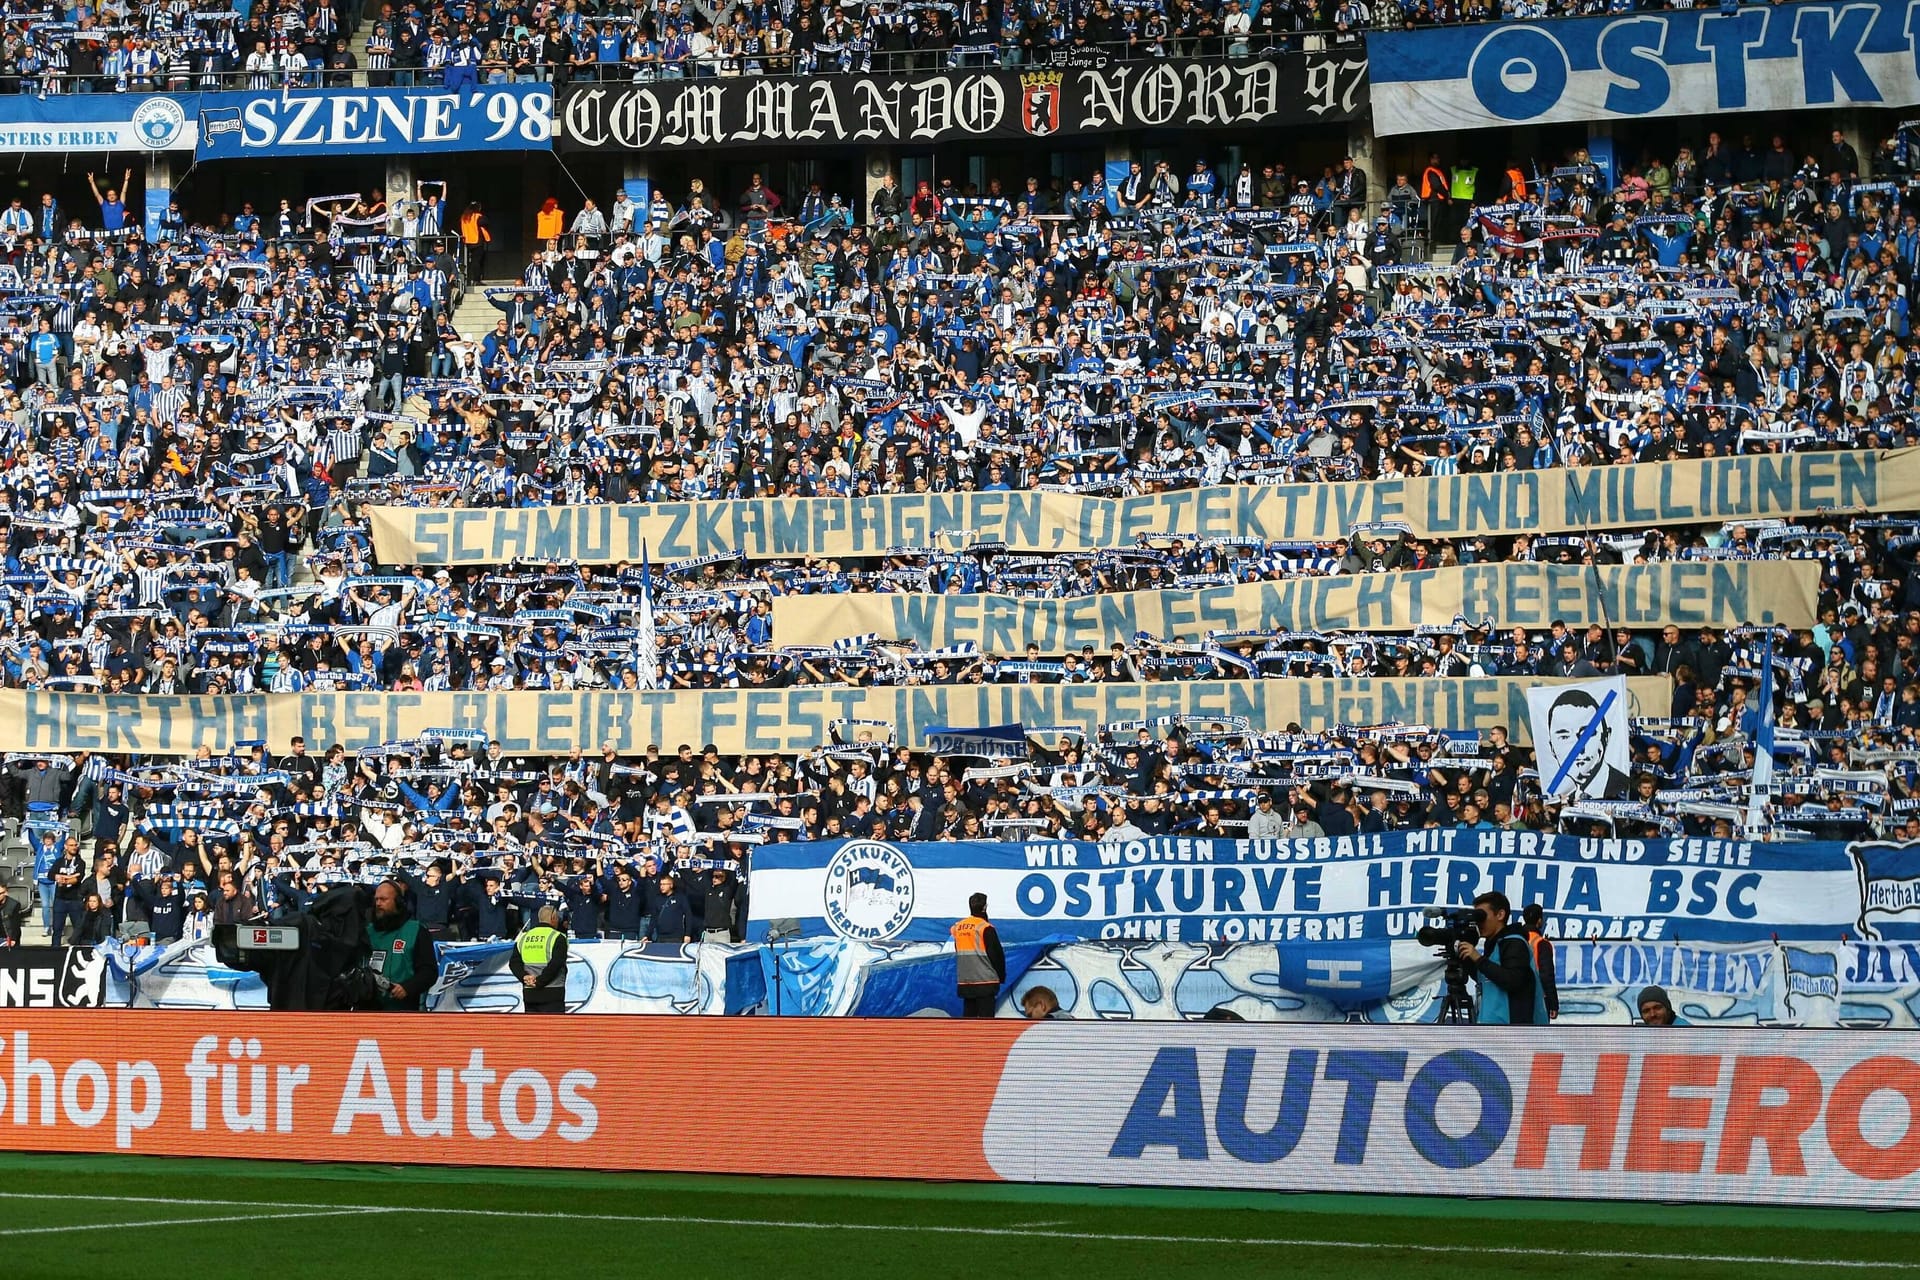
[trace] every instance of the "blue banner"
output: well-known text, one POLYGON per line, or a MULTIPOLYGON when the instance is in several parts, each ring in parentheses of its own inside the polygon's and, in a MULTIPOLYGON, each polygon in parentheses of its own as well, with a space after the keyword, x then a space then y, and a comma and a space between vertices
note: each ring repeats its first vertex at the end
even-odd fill
POLYGON ((255 156, 365 155, 502 150, 549 150, 553 144, 553 86, 541 83, 484 85, 462 90, 380 89, 206 94, 199 100, 197 159, 221 159, 255 156))
MULTIPOLYGON (((766 845, 755 853, 749 938, 764 939, 771 919, 798 919, 803 935, 866 942, 945 941, 975 891, 987 894, 991 918, 1008 944, 1054 936, 1191 943, 1349 943, 1412 938, 1433 910, 1467 906, 1479 892, 1503 891, 1516 906, 1538 902, 1566 937, 1757 943, 1771 938, 1831 940, 1855 932, 1871 940, 1920 937, 1920 847, 1706 840, 1605 840, 1497 830, 1436 829, 1378 835, 1239 841, 1168 837, 1096 844, 1070 841, 905 843, 866 840, 766 845)), ((1324 989, 1379 993, 1381 985, 1368 969, 1315 972, 1303 959, 1298 974, 1362 986, 1324 989)))
POLYGON ((1852 0, 1842 3, 1808 1, 1789 5, 1743 5, 1729 12, 1706 8, 1575 19, 1368 33, 1367 44, 1375 132, 1384 135, 1523 124, 1859 106, 1898 107, 1920 104, 1920 60, 1908 4, 1894 0, 1852 0))
POLYGON ((0 152, 79 153, 192 150, 198 139, 199 95, 64 94, 45 96, 29 93, 0 94, 0 152))
POLYGON ((466 90, 406 89, 348 89, 134 95, 126 94, 0 95, 0 152, 83 153, 192 150, 200 160, 260 156, 366 155, 497 150, 549 150, 553 140, 553 88, 545 83, 477 86, 466 90))

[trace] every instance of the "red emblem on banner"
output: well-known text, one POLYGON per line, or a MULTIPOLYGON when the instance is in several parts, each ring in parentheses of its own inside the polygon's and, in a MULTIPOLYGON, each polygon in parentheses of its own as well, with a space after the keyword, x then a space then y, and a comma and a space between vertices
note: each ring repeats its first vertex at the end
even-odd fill
POLYGON ((1057 133, 1060 128, 1061 104, 1063 77, 1059 72, 1044 71, 1022 74, 1022 125, 1031 136, 1042 137, 1057 133))

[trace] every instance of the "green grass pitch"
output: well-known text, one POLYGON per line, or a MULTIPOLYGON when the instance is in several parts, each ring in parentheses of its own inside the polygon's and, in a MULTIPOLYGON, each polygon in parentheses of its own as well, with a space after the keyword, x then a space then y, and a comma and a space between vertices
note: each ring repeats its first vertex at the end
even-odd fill
POLYGON ((1594 1277, 1920 1275, 1920 1213, 1304 1195, 509 1171, 135 1158, 0 1155, 0 1274, 8 1277, 137 1276, 281 1280, 373 1274, 386 1276, 723 1277, 1090 1277, 1300 1276, 1416 1278, 1539 1272, 1594 1277))

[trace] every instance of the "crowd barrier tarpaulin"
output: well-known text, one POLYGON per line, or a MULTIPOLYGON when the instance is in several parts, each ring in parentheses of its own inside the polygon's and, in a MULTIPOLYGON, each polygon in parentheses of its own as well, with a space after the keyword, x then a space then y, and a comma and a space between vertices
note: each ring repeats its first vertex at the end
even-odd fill
MULTIPOLYGON (((767 1000, 760 948, 713 943, 671 944, 569 939, 565 1005, 570 1012, 618 1014, 740 1014, 759 1009, 767 1000)), ((524 987, 508 966, 514 942, 494 939, 439 947, 440 980, 424 999, 429 1012, 514 1012, 523 1009, 524 987)))
POLYGON ((1574 627, 1734 626, 1751 624, 1814 625, 1821 566, 1812 560, 1686 561, 1603 567, 1512 562, 1346 576, 1298 577, 1236 585, 1044 598, 982 594, 862 593, 778 596, 773 599, 774 633, 783 644, 816 645, 872 633, 937 649, 971 642, 996 655, 1024 652, 1029 644, 1050 655, 1133 642, 1141 631, 1161 640, 1203 641, 1209 632, 1343 631, 1406 632, 1420 626, 1492 618, 1503 628, 1545 629, 1555 619, 1574 627))
POLYGON ((1458 1194, 1464 1172, 1475 1194, 1904 1207, 1920 1188, 1920 1086, 1907 1033, 1723 1028, 1444 1028, 926 1019, 538 1019, 473 1015, 201 1014, 191 1019, 134 1011, 26 1011, 10 1019, 0 1131, 9 1150, 393 1163, 1002 1181, 1458 1194), (704 1123, 729 1137, 722 1143, 658 1143, 659 1083, 694 1071, 701 1081, 704 1123))
POLYGON ((1550 21, 1370 32, 1366 38, 1374 128, 1380 136, 1530 124, 1850 107, 1900 107, 1920 104, 1919 49, 1905 0, 1811 0, 1790 6, 1742 6, 1730 11, 1710 8, 1550 21))
MULTIPOLYGON (((0 689, 0 750, 50 752, 89 750, 175 756, 194 754, 202 745, 222 754, 250 742, 284 743, 295 736, 355 753, 438 729, 477 730, 506 755, 560 755, 610 744, 620 753, 638 753, 650 744, 715 746, 724 753, 804 754, 821 745, 835 720, 887 721, 910 743, 933 726, 978 727, 1016 723, 1084 727, 1169 717, 1248 717, 1257 727, 1278 731, 1293 723, 1312 733, 1347 725, 1416 724, 1466 732, 1506 726, 1518 742, 1527 742, 1525 689, 1538 680, 1514 677, 1284 680, 1174 680, 1129 684, 1012 684, 633 691, 309 692, 297 694, 147 695, 0 689)), ((1629 680, 1635 715, 1666 715, 1672 687, 1665 676, 1629 680)))
MULTIPOLYGON (((1192 1021, 1223 1005, 1249 1021, 1418 1023, 1438 1021, 1443 967, 1432 949, 1404 939, 1390 942, 1384 983, 1357 983, 1347 961, 1372 943, 1221 943, 1103 940, 1007 943, 1008 972, 999 1009, 1014 1017, 1027 990, 1046 985, 1070 1017, 1093 1020, 1192 1021)), ((1623 1025, 1637 1020, 1637 992, 1650 983, 1667 989, 1679 1014, 1695 1025, 1920 1028, 1920 943, 1798 940, 1739 943, 1569 938, 1582 922, 1551 919, 1561 1025, 1623 1025)), ((958 1016, 955 958, 951 942, 864 942, 815 936, 767 945, 663 944, 570 940, 567 1009, 575 1014, 783 1015, 822 1017, 958 1016)), ((185 941, 160 950, 110 949, 104 1005, 142 1009, 266 1009, 266 989, 258 975, 227 969, 204 942, 185 941)), ((505 966, 510 942, 461 943, 440 948, 441 981, 425 998, 430 1013, 512 1013, 520 1010, 522 989, 505 966)))
POLYGON ((479 85, 462 90, 423 88, 334 89, 212 93, 199 96, 196 160, 270 156, 342 156, 502 150, 550 150, 553 142, 554 89, 550 83, 479 85))
MULTIPOLYGON (((1560 1025, 1627 1025, 1638 1020, 1638 993, 1649 984, 1666 988, 1679 1015, 1695 1025, 1920 1028, 1920 945, 1802 940, 1743 943, 1568 939, 1553 940, 1560 1025)), ((1071 1018, 1094 1020, 1196 1020, 1222 1005, 1250 1021, 1430 1023, 1438 1021, 1444 988, 1443 967, 1434 950, 1410 941, 1393 941, 1386 994, 1360 992, 1347 985, 1338 949, 1305 944, 1221 944, 1104 941, 1056 945, 1003 990, 1002 1009, 1011 1015, 1028 989, 1045 985, 1071 1018)), ((840 1012, 864 1012, 859 974, 813 984, 824 991, 851 990, 855 996, 840 1012)), ((849 949, 876 945, 838 942, 849 949)), ((862 971, 885 961, 864 961, 862 971)))
POLYGON ((945 939, 975 892, 985 892, 1002 938, 1016 942, 1057 935, 1207 943, 1255 941, 1374 944, 1339 953, 1355 992, 1386 989, 1390 940, 1414 937, 1430 909, 1465 908, 1482 892, 1501 891, 1516 903, 1538 903, 1574 936, 1749 942, 1769 937, 1833 939, 1847 932, 1871 940, 1920 938, 1920 845, 1814 842, 1774 844, 1713 839, 1602 839, 1488 829, 1436 828, 1351 836, 1247 840, 1165 837, 1096 843, 1069 841, 891 843, 869 840, 762 845, 754 854, 748 937, 764 940, 772 920, 798 920, 803 936, 832 935, 862 941, 945 939))
POLYGON ((1282 126, 1353 120, 1363 108, 1366 62, 1357 51, 1270 55, 1245 60, 1211 61, 1155 59, 1090 67, 1035 67, 1021 70, 951 69, 905 74, 734 77, 572 86, 560 100, 561 150, 650 150, 739 146, 837 146, 861 142, 914 143, 969 139, 1017 141, 1160 128, 1282 126))
POLYGON ((1098 551, 1131 548, 1143 537, 1234 538, 1327 543, 1346 538, 1359 524, 1400 524, 1422 537, 1503 536, 1842 514, 1920 508, 1920 449, 1815 452, 1350 482, 1212 486, 1118 499, 1039 491, 726 500, 522 508, 369 507, 376 558, 388 565, 500 565, 527 559, 640 564, 643 544, 654 562, 719 555, 748 558, 879 555, 891 548, 1003 542, 1014 552, 1098 551))

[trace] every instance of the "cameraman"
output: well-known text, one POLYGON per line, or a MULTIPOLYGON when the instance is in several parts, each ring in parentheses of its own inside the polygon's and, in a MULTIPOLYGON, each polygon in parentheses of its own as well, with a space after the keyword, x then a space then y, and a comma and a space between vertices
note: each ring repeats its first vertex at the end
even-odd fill
POLYGON ((1476 1022, 1487 1025, 1545 1025, 1549 1020, 1525 930, 1511 922, 1511 902, 1502 892, 1487 892, 1476 897, 1473 904, 1480 917, 1480 929, 1484 950, 1477 952, 1471 943, 1459 942, 1455 948, 1462 962, 1474 972, 1481 989, 1476 1022))
POLYGON ((434 944, 420 923, 408 914, 400 885, 394 880, 383 880, 373 892, 371 918, 366 926, 371 955, 368 962, 378 991, 378 1006, 384 1010, 420 1010, 422 997, 439 978, 434 944))

